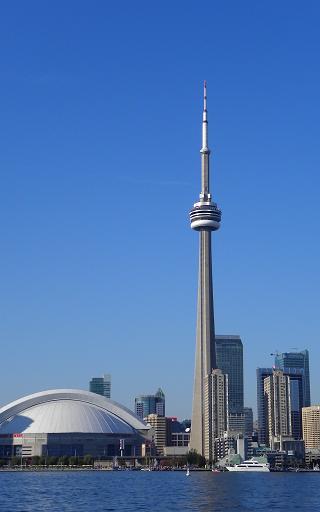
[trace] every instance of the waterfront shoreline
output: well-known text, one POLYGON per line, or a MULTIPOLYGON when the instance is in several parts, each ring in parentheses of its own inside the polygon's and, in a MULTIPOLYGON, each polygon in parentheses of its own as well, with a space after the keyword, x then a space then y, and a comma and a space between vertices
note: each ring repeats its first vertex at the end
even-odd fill
MULTIPOLYGON (((76 467, 72 468, 68 467, 36 468, 34 467, 30 468, 0 468, 0 474, 3 473, 55 473, 59 472, 66 473, 73 473, 78 472, 82 473, 87 472, 93 473, 100 472, 105 472, 114 473, 118 472, 122 473, 135 472, 135 473, 140 472, 144 473, 148 472, 157 473, 185 473, 187 470, 178 468, 170 469, 153 469, 146 471, 140 468, 139 469, 129 468, 125 469, 99 468, 86 468, 76 467)), ((289 474, 305 473, 320 474, 320 471, 309 469, 295 469, 283 470, 271 469, 269 473, 284 473, 289 474)), ((239 472, 217 471, 212 471, 211 469, 201 468, 196 468, 188 470, 192 473, 210 473, 218 474, 216 473, 228 474, 232 473, 243 474, 253 473, 256 474, 256 472, 239 472)))

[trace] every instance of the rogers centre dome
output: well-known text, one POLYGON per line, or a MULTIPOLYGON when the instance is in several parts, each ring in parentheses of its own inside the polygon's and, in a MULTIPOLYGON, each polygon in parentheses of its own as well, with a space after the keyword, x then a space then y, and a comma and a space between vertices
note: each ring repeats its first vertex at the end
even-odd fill
POLYGON ((138 457, 141 453, 141 447, 145 442, 149 427, 131 411, 111 400, 97 394, 85 391, 68 389, 45 391, 27 396, 11 403, 0 409, 0 458, 10 458, 14 456, 31 457, 36 455, 43 456, 82 456, 89 454, 94 457, 111 457, 122 455, 129 457, 138 457))

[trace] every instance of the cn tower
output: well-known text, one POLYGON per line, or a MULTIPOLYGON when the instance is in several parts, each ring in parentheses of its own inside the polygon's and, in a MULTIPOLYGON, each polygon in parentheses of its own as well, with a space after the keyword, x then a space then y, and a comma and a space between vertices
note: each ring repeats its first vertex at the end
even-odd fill
POLYGON ((204 101, 202 125, 201 172, 201 191, 198 202, 196 202, 190 212, 191 228, 199 232, 199 269, 196 344, 192 418, 190 448, 203 455, 212 454, 213 433, 216 429, 212 427, 212 422, 215 415, 212 410, 213 404, 212 390, 206 383, 216 367, 215 336, 212 272, 212 257, 211 232, 220 229, 221 212, 217 206, 212 200, 209 178, 210 178, 209 167, 210 150, 208 146, 207 92, 206 87, 206 82, 204 82, 204 101))

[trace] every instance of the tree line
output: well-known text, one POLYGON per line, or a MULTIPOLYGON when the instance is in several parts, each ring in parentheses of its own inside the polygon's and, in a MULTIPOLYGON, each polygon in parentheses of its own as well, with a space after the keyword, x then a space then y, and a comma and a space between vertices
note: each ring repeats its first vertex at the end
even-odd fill
MULTIPOLYGON (((12 466, 28 465, 35 466, 56 466, 60 465, 65 466, 92 466, 94 461, 93 457, 90 455, 85 455, 84 457, 72 456, 63 456, 59 457, 53 456, 34 456, 27 459, 16 456, 11 459, 9 465, 12 466)), ((0 467, 8 465, 8 461, 0 460, 0 467)))

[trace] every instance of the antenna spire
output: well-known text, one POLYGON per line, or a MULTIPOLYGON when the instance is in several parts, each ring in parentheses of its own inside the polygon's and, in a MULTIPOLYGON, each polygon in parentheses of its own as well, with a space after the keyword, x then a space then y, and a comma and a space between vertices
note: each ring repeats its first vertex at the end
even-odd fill
POLYGON ((202 145, 201 152, 204 153, 208 153, 210 152, 208 146, 208 130, 207 109, 207 84, 205 79, 204 84, 204 103, 203 112, 202 133, 202 145))
POLYGON ((205 113, 207 110, 207 84, 205 79, 204 81, 204 109, 203 109, 205 113))

